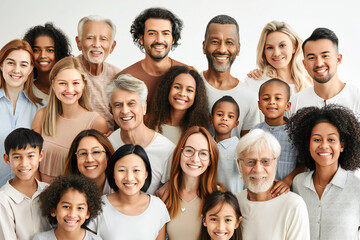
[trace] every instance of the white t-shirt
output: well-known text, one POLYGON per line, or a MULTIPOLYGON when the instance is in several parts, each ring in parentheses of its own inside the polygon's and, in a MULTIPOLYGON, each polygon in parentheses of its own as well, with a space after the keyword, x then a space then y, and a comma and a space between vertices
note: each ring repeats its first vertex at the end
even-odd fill
POLYGON ((162 135, 169 139, 171 141, 172 141, 176 146, 180 138, 182 133, 181 128, 180 126, 171 126, 166 124, 162 124, 162 135))
MULTIPOLYGON (((46 232, 37 233, 33 239, 34 240, 57 240, 56 236, 54 232, 54 229, 51 230, 46 232)), ((85 230, 85 235, 83 239, 84 240, 102 240, 102 238, 94 234, 89 231, 85 230)))
MULTIPOLYGON (((175 146, 171 141, 159 133, 155 133, 157 134, 153 140, 145 149, 149 159, 151 165, 152 173, 152 177, 151 184, 146 193, 154 194, 161 185, 161 183, 164 183, 169 180, 172 157, 175 146)), ((109 137, 110 142, 115 150, 124 145, 121 139, 120 134, 121 129, 118 129, 112 133, 109 137)))
POLYGON ((310 238, 308 212, 304 200, 298 195, 292 192, 286 193, 267 201, 250 201, 247 197, 247 190, 244 190, 236 195, 238 199, 243 219, 241 223, 241 228, 243 239, 260 240, 309 240, 310 238))
MULTIPOLYGON (((304 107, 308 107, 313 106, 320 108, 328 104, 336 104, 341 105, 350 109, 356 114, 359 115, 360 113, 360 89, 355 85, 350 84, 346 83, 345 87, 335 96, 333 98, 326 100, 323 99, 316 94, 313 86, 310 87, 292 96, 290 100, 291 104, 291 108, 289 112, 289 116, 294 115, 296 111, 304 107)), ((359 120, 359 116, 358 117, 359 120)))
POLYGON ((239 124, 237 128, 232 130, 232 136, 240 137, 241 130, 249 130, 258 123, 260 122, 259 115, 259 111, 257 103, 257 98, 251 89, 249 89, 243 82, 239 82, 237 86, 232 89, 228 90, 220 90, 215 88, 208 83, 205 78, 202 71, 201 76, 204 82, 207 94, 209 105, 209 111, 211 111, 213 104, 219 99, 226 95, 233 97, 237 103, 239 107, 240 111, 239 119, 239 124))
POLYGON ((120 239, 129 240, 155 240, 157 237, 159 232, 166 223, 170 221, 170 218, 165 204, 157 197, 150 195, 150 201, 146 210, 142 213, 136 216, 130 216, 123 214, 117 210, 111 205, 106 196, 101 196, 104 203, 102 213, 88 224, 88 228, 97 233, 97 235, 107 240, 116 240, 120 239))

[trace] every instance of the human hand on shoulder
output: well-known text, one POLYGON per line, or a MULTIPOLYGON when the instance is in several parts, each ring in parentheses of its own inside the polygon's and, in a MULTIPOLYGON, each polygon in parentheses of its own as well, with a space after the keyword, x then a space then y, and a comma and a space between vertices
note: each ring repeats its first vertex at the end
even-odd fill
POLYGON ((164 203, 168 198, 169 196, 169 182, 167 182, 155 192, 155 196, 159 197, 164 203))
POLYGON ((274 181, 275 183, 272 188, 271 191, 272 196, 273 198, 278 196, 284 193, 288 193, 290 190, 291 183, 290 185, 285 179, 283 180, 279 180, 275 179, 274 181))
POLYGON ((251 71, 246 75, 250 78, 254 78, 252 79, 258 80, 260 79, 263 73, 260 69, 255 69, 251 71))

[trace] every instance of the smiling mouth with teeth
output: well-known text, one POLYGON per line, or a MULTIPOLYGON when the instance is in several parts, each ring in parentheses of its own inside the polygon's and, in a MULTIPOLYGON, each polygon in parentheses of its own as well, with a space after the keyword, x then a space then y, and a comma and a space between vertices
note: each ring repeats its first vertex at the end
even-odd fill
POLYGON ((73 225, 77 223, 79 221, 77 220, 67 220, 65 219, 64 221, 69 224, 73 225))
POLYGON ((126 121, 128 121, 132 119, 134 117, 132 116, 130 117, 121 117, 121 120, 126 121))

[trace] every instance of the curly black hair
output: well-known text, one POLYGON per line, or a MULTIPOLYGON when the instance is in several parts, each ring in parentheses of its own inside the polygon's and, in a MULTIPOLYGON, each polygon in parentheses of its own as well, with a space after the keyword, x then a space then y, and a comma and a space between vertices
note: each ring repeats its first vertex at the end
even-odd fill
POLYGON ((90 221, 90 220, 96 217, 101 213, 102 209, 102 205, 101 194, 95 182, 81 175, 74 175, 65 177, 60 176, 55 179, 40 195, 40 207, 42 215, 47 217, 51 225, 56 225, 57 221, 56 217, 51 216, 51 212, 56 209, 59 202, 64 193, 70 190, 76 190, 80 192, 85 194, 87 200, 88 210, 90 214, 89 220, 87 218, 82 226, 83 229, 90 221))
POLYGON ((162 133, 162 129, 161 125, 166 123, 170 121, 170 112, 171 106, 168 99, 169 94, 173 83, 176 77, 181 74, 190 74, 194 79, 196 84, 195 97, 193 105, 187 110, 182 123, 181 128, 182 132, 193 126, 201 126, 207 129, 209 128, 209 117, 210 117, 208 105, 208 100, 206 92, 205 85, 201 77, 197 71, 192 70, 185 66, 175 66, 170 68, 168 72, 164 76, 159 84, 160 87, 157 90, 154 101, 153 100, 152 110, 146 124, 149 128, 156 130, 162 133))
MULTIPOLYGON (((42 36, 47 36, 53 39, 55 46, 55 60, 58 61, 65 57, 70 56, 72 56, 71 51, 71 46, 67 36, 63 33, 63 31, 57 28, 51 23, 45 23, 45 25, 44 26, 40 25, 35 26, 27 30, 25 34, 23 39, 28 42, 31 46, 33 48, 34 48, 34 44, 37 37, 42 36)), ((36 69, 34 69, 35 77, 37 77, 37 74, 36 69)))
POLYGON ((349 109, 345 107, 333 104, 329 104, 322 108, 314 107, 308 107, 298 110, 294 116, 290 118, 287 124, 287 128, 289 136, 298 152, 297 158, 299 162, 306 165, 309 169, 314 170, 315 168, 315 162, 312 158, 309 150, 311 133, 313 128, 319 123, 326 122, 335 126, 339 132, 340 138, 344 145, 344 150, 339 157, 339 163, 342 168, 346 170, 355 170, 360 167, 360 163, 359 159, 360 153, 360 125, 354 113, 349 109))
POLYGON ((172 26, 172 35, 174 42, 171 48, 173 50, 179 45, 179 41, 181 37, 181 31, 183 27, 183 21, 175 16, 173 13, 166 9, 162 8, 148 8, 139 14, 133 22, 130 29, 130 32, 132 36, 134 44, 138 46, 143 51, 144 47, 140 42, 140 37, 144 35, 145 23, 149 18, 170 20, 172 26))

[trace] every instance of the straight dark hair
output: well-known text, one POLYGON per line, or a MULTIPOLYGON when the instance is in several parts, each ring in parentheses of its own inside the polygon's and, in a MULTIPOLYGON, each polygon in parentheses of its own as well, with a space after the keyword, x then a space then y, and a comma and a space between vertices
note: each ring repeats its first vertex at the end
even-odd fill
POLYGON ((43 140, 42 136, 38 133, 34 131, 27 128, 18 128, 14 130, 6 137, 6 138, 4 142, 5 152, 8 156, 11 149, 15 150, 16 149, 26 149, 26 147, 30 146, 33 148, 39 147, 39 153, 40 153, 43 147, 43 140))

